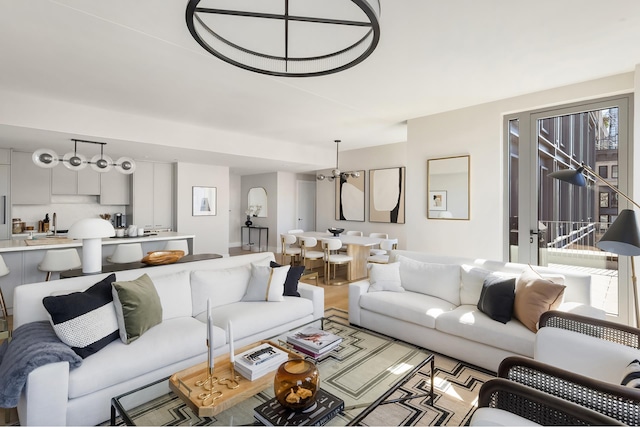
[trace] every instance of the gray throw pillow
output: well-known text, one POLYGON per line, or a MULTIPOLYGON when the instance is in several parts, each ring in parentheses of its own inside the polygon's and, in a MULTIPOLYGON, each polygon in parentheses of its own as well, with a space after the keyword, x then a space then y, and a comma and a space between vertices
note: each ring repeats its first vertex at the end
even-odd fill
POLYGON ((116 310, 121 340, 125 343, 129 344, 137 339, 148 330, 152 327, 162 322, 162 308, 159 296, 152 281, 148 275, 145 274, 134 280, 130 281, 113 282, 113 299, 116 310))

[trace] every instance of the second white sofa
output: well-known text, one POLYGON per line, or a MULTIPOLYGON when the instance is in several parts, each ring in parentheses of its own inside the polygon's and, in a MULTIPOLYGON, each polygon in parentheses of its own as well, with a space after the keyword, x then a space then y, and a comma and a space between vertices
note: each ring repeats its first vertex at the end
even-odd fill
MULTIPOLYGON (((513 355, 533 357, 535 333, 516 319, 503 323, 493 320, 477 308, 484 279, 490 271, 516 277, 530 267, 526 265, 483 260, 475 260, 409 251, 396 250, 391 252, 390 263, 406 260, 423 263, 424 276, 417 278, 413 276, 411 287, 407 282, 408 289, 401 292, 385 291, 373 291, 369 280, 349 284, 349 322, 473 364, 495 372, 503 358, 513 355)), ((591 306, 591 279, 589 275, 565 271, 560 272, 536 266, 534 270, 542 275, 559 274, 564 277, 564 302, 557 309, 604 319, 604 311, 591 306)))

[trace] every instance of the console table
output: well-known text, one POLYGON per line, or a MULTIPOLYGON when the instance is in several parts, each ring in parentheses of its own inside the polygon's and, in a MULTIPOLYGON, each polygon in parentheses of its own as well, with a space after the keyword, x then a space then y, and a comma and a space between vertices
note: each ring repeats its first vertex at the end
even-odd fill
POLYGON ((269 228, 260 226, 241 226, 241 244, 244 248, 245 242, 244 236, 245 234, 245 230, 247 230, 247 244, 252 251, 251 245, 255 244, 251 240, 252 230, 257 230, 258 236, 258 248, 257 252, 262 252, 262 235, 264 230, 266 236, 265 243, 268 250, 269 234, 269 228))

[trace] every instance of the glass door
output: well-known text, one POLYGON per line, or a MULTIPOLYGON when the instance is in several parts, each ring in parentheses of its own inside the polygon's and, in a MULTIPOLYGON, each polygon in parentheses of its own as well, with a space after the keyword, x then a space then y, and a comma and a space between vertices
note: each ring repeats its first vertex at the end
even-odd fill
POLYGON ((626 192, 627 164, 618 160, 630 158, 628 150, 629 97, 620 97, 543 111, 526 112, 505 117, 505 132, 508 137, 508 197, 509 257, 511 261, 584 272, 592 276, 592 297, 595 304, 612 316, 620 316, 620 321, 626 321, 629 304, 620 304, 621 298, 627 303, 628 280, 618 280, 626 277, 626 260, 600 250, 595 244, 617 216, 619 205, 617 195, 603 181, 589 177, 587 187, 578 187, 549 177, 548 173, 569 168, 576 169, 584 164, 596 171, 608 183, 626 192))

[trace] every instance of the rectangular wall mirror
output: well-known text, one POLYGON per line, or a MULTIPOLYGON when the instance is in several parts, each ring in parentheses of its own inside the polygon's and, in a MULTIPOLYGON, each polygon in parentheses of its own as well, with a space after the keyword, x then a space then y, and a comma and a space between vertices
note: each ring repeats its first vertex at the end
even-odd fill
POLYGON ((427 218, 432 219, 446 219, 469 220, 470 207, 470 155, 463 155, 443 158, 429 159, 427 163, 427 190, 428 194, 427 205, 427 218))

